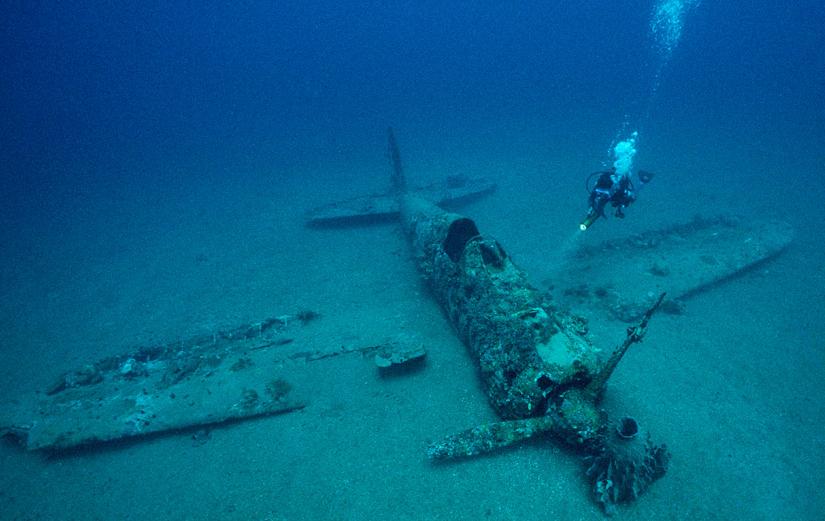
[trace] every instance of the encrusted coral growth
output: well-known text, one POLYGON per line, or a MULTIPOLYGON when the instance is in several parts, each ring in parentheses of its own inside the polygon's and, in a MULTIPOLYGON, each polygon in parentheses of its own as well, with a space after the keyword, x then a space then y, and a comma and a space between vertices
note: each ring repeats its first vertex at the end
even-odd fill
POLYGON ((536 417, 526 419, 492 423, 479 426, 448 437, 428 447, 428 456, 432 459, 448 459, 462 457, 469 457, 485 453, 514 444, 532 437, 538 433, 550 431, 555 425, 555 419, 548 417, 536 417))
POLYGON ((636 421, 630 417, 625 417, 619 420, 615 430, 611 429, 605 434, 601 448, 595 455, 586 458, 590 466, 587 471, 588 477, 595 478, 594 489, 597 501, 601 504, 608 515, 613 514, 617 503, 636 499, 654 481, 665 474, 670 457, 665 445, 653 445, 647 432, 640 430, 636 421))

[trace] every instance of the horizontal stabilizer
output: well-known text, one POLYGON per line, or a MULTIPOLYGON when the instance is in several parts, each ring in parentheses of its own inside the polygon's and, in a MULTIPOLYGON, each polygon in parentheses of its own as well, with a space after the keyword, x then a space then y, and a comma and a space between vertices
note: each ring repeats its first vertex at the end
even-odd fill
MULTIPOLYGON (((333 227, 371 224, 398 219, 400 211, 397 193, 380 194, 356 197, 325 205, 311 210, 307 215, 307 225, 314 227, 333 227)), ((443 207, 455 207, 469 203, 493 192, 496 187, 495 183, 481 178, 474 179, 461 176, 451 176, 445 180, 409 190, 410 193, 433 202, 443 207)))

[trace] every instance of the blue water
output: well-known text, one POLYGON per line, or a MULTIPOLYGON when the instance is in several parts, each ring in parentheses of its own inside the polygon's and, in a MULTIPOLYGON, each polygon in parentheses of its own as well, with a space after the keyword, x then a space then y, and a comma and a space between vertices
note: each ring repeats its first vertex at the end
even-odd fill
MULTIPOLYGON (((311 233, 301 225, 305 209, 387 186, 386 127, 395 128, 410 179, 431 181, 451 174, 487 175, 499 182, 499 194, 465 210, 539 278, 554 271, 544 264, 570 237, 587 209, 584 177, 613 163, 610 150, 638 131, 634 166, 657 173, 623 221, 610 219, 593 226, 592 241, 691 219, 695 213, 788 220, 798 230, 793 247, 760 275, 698 305, 667 328, 672 354, 686 352, 680 339, 695 335, 721 360, 709 378, 716 382, 723 404, 729 391, 748 406, 731 406, 742 415, 708 416, 724 430, 683 437, 685 454, 704 454, 715 478, 683 486, 658 484, 634 514, 643 519, 819 519, 824 472, 809 462, 825 456, 823 435, 814 427, 825 417, 816 382, 822 381, 823 201, 825 199, 825 6, 821 2, 669 2, 682 7, 679 36, 664 45, 650 29, 656 2, 7 2, 0 15, 0 324, 6 337, 0 346, 4 402, 46 386, 61 371, 122 351, 128 345, 192 334, 309 306, 340 314, 340 323, 386 335, 422 294, 402 239, 392 227, 311 233), (776 444, 759 448, 756 418, 784 419, 784 434, 766 434, 776 444), (712 441, 760 452, 754 467, 724 461, 726 451, 712 441), (716 511, 701 499, 715 490, 716 511), (777 382, 799 382, 793 394, 777 382)), ((509 460, 486 460, 475 475, 453 466, 455 490, 428 503, 424 489, 369 492, 387 468, 360 463, 359 470, 376 481, 353 479, 326 509, 311 502, 330 491, 314 485, 347 467, 329 453, 341 439, 313 437, 312 461, 267 459, 278 475, 302 475, 278 497, 262 500, 253 458, 237 460, 236 467, 205 469, 198 487, 152 464, 152 457, 174 458, 162 440, 143 453, 140 446, 61 462, 72 471, 4 447, 0 519, 363 519, 393 513, 397 518, 463 519, 482 515, 499 520, 553 511, 558 519, 598 518, 584 485, 553 494, 506 487, 508 480, 498 473, 497 500, 489 507, 468 491, 484 489, 484 473, 503 472, 509 460), (168 496, 132 483, 150 474, 152 482, 175 481, 168 496), (233 498, 217 506, 202 507, 210 485, 233 498), (566 506, 559 494, 572 494, 586 512, 566 506), (531 502, 548 494, 543 508, 531 502)), ((399 479, 445 488, 446 473, 425 466, 399 479)), ((419 455, 424 436, 436 437, 474 422, 469 416, 448 425, 429 423, 427 433, 408 441, 419 455)), ((700 360, 683 359, 672 373, 691 375, 690 382, 704 379, 700 360)), ((645 379, 632 380, 651 418, 666 416, 659 402, 645 402, 645 379)), ((232 467, 238 438, 210 454, 232 467)), ((686 423, 708 411, 700 404, 684 405, 686 423)), ((531 454, 510 454, 512 464, 531 466, 531 454)), ((435 397, 439 406, 459 402, 451 395, 435 397)), ((677 420, 658 427, 674 437, 677 420)), ((423 329, 408 316, 402 328, 423 329)), ((367 457, 353 449, 351 463, 367 457)))
MULTIPOLYGON (((821 8, 814 2, 788 6, 702 3, 685 14, 683 33, 661 72, 655 98, 650 93, 663 57, 649 29, 652 5, 636 2, 583 5, 534 3, 511 7, 496 3, 455 6, 424 2, 405 7, 380 2, 333 5, 323 2, 291 7, 252 2, 242 7, 150 4, 132 8, 95 3, 67 6, 15 6, 5 9, 3 39, 3 161, 7 165, 4 186, 23 197, 33 188, 73 183, 68 170, 84 170, 86 180, 132 178, 134 168, 161 172, 172 164, 192 164, 196 156, 214 168, 269 165, 275 155, 285 162, 361 149, 380 139, 380 129, 393 123, 423 145, 464 146, 476 152, 492 141, 522 153, 541 154, 552 148, 578 146, 604 151, 625 122, 642 133, 643 152, 663 154, 675 134, 683 146, 713 142, 709 129, 755 144, 770 159, 811 156, 821 136, 822 57, 821 8)), ((159 181, 151 175, 141 184, 159 181)))

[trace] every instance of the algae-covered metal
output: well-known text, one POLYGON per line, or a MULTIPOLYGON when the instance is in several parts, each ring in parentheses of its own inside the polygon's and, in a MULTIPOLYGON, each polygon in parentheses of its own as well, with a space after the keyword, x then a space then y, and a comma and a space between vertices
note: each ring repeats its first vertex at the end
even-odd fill
MULTIPOLYGON (((433 293, 478 364, 486 393, 492 405, 505 421, 476 427, 446 438, 430 447, 429 455, 435 459, 474 455, 508 445, 541 433, 547 433, 603 461, 613 461, 613 456, 626 457, 627 451, 616 451, 608 442, 608 419, 597 403, 606 381, 629 346, 643 339, 649 319, 662 300, 663 294, 647 312, 638 326, 630 329, 624 343, 615 350, 607 362, 600 362, 598 349, 585 337, 581 321, 553 309, 540 292, 530 284, 524 271, 515 264, 496 240, 481 233, 472 219, 445 211, 428 201, 400 191, 402 224, 411 241, 418 265, 433 293)), ((592 471, 597 498, 609 512, 615 502, 636 497, 622 492, 629 486, 637 493, 665 472, 668 456, 665 447, 648 444, 637 460, 622 463, 623 474, 592 471)), ((402 178, 400 159, 390 130, 390 143, 395 179, 402 178)), ((608 463, 605 468, 612 469, 616 466, 608 463)))
POLYGON ((199 335, 173 342, 136 347, 125 354, 106 358, 62 374, 46 391, 29 404, 24 399, 19 410, 1 410, 0 437, 12 438, 27 450, 59 451, 131 438, 136 438, 295 411, 304 407, 304 402, 293 393, 292 373, 273 366, 273 352, 294 353, 303 360, 308 357, 295 353, 293 340, 305 335, 299 316, 310 317, 304 312, 295 315, 284 315, 214 333, 199 335))
POLYGON ((723 215, 714 217, 695 217, 691 221, 579 248, 558 271, 552 282, 564 303, 579 309, 588 308, 598 313, 606 312, 615 318, 628 322, 637 321, 659 293, 666 291, 670 300, 664 304, 668 310, 679 312, 681 302, 704 291, 758 266, 783 252, 792 242, 795 230, 787 223, 769 219, 744 219, 723 215))
POLYGON ((406 196, 403 207, 403 223, 412 240, 419 268, 459 334, 478 362, 490 401, 503 419, 515 419, 542 414, 554 392, 559 389, 585 386, 601 368, 594 348, 578 330, 576 322, 553 311, 537 289, 530 285, 524 272, 514 263, 495 239, 481 235, 473 221, 465 217, 445 212, 426 201, 406 196))
POLYGON ((135 347, 124 354, 109 357, 62 374, 45 392, 32 396, 21 395, 14 406, 5 403, 0 409, 0 438, 11 439, 27 450, 62 451, 81 447, 92 448, 108 442, 199 430, 207 431, 214 426, 300 410, 315 393, 334 360, 350 355, 370 358, 388 352, 413 359, 413 348, 422 349, 406 337, 384 343, 356 346, 316 342, 317 330, 313 324, 321 316, 313 311, 304 310, 212 333, 197 335, 172 342, 135 347))

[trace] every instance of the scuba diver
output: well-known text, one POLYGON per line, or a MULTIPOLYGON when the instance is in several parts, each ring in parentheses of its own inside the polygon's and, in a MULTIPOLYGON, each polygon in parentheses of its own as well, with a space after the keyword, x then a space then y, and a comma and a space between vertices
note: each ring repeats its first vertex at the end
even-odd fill
MULTIPOLYGON (((618 218, 624 218, 623 210, 636 200, 637 190, 630 178, 629 174, 618 174, 614 166, 611 170, 595 172, 587 178, 586 185, 589 195, 588 203, 589 207, 587 214, 579 227, 581 231, 585 231, 600 217, 605 217, 604 208, 609 202, 616 210, 614 215, 618 218), (596 177, 595 183, 591 188, 590 183, 596 177)), ((639 185, 639 189, 646 184, 653 178, 654 174, 645 171, 639 170, 637 174, 639 185)))

